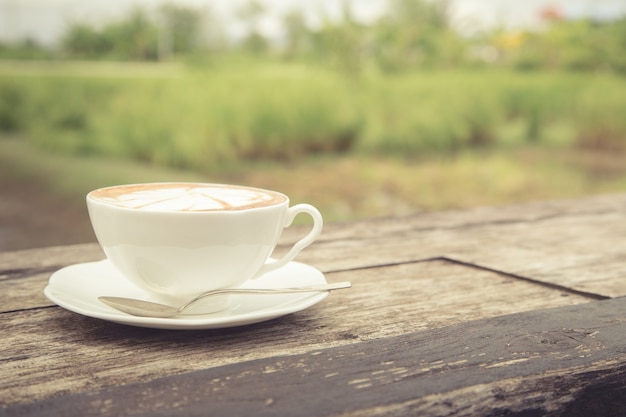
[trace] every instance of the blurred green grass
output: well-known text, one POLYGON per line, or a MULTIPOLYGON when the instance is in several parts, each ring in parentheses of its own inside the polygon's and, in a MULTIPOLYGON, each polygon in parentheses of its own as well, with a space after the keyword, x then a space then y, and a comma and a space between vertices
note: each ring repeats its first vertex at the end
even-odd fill
POLYGON ((391 75, 371 73, 350 77, 312 65, 252 62, 248 65, 180 66, 163 71, 155 70, 159 64, 142 66, 151 76, 142 76, 139 66, 133 71, 106 65, 97 71, 67 64, 67 71, 39 69, 22 71, 0 66, 0 149, 5 176, 28 170, 55 189, 77 196, 92 187, 114 183, 187 178, 197 180, 244 183, 282 190, 297 200, 319 204, 330 221, 410 212, 561 197, 626 189, 626 79, 609 74, 544 72, 529 73, 500 70, 423 71, 391 75))
MULTIPOLYGON (((451 209, 570 197, 626 190, 626 167, 622 154, 563 149, 556 151, 537 146, 517 147, 513 149, 469 149, 452 156, 432 156, 410 160, 393 156, 356 154, 310 156, 295 162, 251 162, 208 173, 166 168, 144 163, 99 156, 66 155, 48 152, 18 138, 4 138, 0 142, 0 176, 19 184, 37 183, 48 192, 64 199, 70 205, 84 210, 84 195, 92 189, 112 184, 163 181, 201 181, 242 184, 279 190, 289 195, 293 203, 305 202, 317 205, 327 222, 346 221, 361 218, 402 215, 424 211, 451 209)), ((42 207, 38 202, 35 212, 42 207)))
POLYGON ((258 65, 246 68, 189 69, 170 77, 48 77, 0 76, 0 130, 23 133, 24 138, 43 148, 65 153, 106 155, 201 171, 246 160, 292 160, 315 153, 391 153, 412 156, 428 153, 452 153, 465 148, 534 143, 550 146, 576 146, 626 149, 626 78, 604 74, 546 73, 520 73, 509 71, 452 71, 423 72, 400 75, 374 75, 348 79, 337 73, 299 65, 258 65))

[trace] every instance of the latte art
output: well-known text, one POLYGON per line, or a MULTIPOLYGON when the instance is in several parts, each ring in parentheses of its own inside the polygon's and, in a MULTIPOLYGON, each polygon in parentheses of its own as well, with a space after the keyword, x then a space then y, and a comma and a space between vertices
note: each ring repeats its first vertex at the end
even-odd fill
POLYGON ((90 194, 93 199, 110 204, 126 208, 148 211, 202 211, 239 210, 274 205, 286 201, 286 197, 279 193, 253 188, 214 184, 163 183, 155 184, 131 185, 105 188, 94 191, 90 194))

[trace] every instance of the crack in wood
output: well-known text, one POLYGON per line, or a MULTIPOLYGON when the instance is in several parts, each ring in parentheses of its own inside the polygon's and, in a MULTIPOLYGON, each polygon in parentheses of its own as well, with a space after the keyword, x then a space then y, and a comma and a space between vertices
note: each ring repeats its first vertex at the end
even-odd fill
POLYGON ((0 315, 19 313, 31 311, 36 311, 48 309, 53 309, 60 308, 59 306, 55 305, 46 305, 44 306, 40 306, 28 308, 17 309, 4 311, 0 311, 0 315))
POLYGON ((20 279, 40 274, 45 274, 54 272, 62 268, 62 265, 54 265, 50 266, 37 268, 26 268, 12 269, 0 270, 0 281, 6 281, 20 279))
POLYGON ((465 261, 445 256, 433 257, 381 264, 366 265, 350 268, 328 270, 322 271, 327 274, 340 273, 350 271, 355 271, 382 268, 387 268, 395 266, 405 265, 429 262, 438 261, 448 262, 454 264, 462 266, 486 271, 510 278, 527 282, 532 284, 541 286, 566 293, 581 296, 595 300, 605 300, 613 298, 604 295, 578 290, 561 285, 535 279, 525 276, 500 270, 486 266, 465 261))
POLYGON ((595 300, 603 300, 612 299, 610 297, 599 294, 578 290, 564 286, 531 278, 526 276, 500 270, 482 265, 447 257, 440 257, 438 259, 464 266, 487 271, 511 278, 528 282, 537 285, 552 289, 555 289, 560 291, 585 297, 595 300))

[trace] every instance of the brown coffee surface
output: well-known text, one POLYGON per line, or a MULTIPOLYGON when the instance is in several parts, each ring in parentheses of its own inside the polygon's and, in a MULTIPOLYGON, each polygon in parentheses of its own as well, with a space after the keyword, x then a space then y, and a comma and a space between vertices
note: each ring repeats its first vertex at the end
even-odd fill
POLYGON ((151 211, 215 211, 242 210, 276 205, 287 201, 286 196, 277 192, 255 188, 235 185, 193 183, 154 183, 146 184, 123 185, 103 188, 93 191, 89 194, 90 198, 105 203, 127 208, 151 211))

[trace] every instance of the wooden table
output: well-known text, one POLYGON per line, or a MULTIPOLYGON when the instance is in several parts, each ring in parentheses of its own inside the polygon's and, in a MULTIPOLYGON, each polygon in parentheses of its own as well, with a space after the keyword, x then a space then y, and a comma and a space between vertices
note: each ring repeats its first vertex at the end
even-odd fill
MULTIPOLYGON (((0 253, 1 342, 0 359, 0 416, 54 415, 59 416, 121 415, 232 416, 244 415, 311 416, 436 416, 557 416, 626 415, 626 299, 621 298, 626 292, 626 194, 514 206, 431 213, 327 225, 320 240, 304 251, 297 259, 321 269, 329 282, 350 280, 354 288, 336 292, 312 308, 264 323, 220 330, 179 331, 136 328, 81 316, 54 305, 41 294, 51 273, 66 265, 102 259, 97 243, 0 253)), ((287 230, 280 248, 296 239, 298 230, 287 230)))

